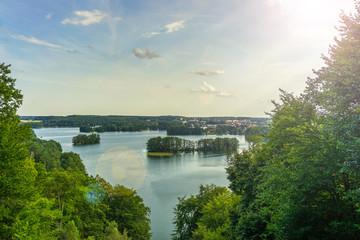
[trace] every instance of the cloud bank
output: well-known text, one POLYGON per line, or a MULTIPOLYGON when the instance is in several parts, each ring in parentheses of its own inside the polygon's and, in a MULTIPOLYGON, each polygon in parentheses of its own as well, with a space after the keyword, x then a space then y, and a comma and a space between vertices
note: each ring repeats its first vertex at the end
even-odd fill
POLYGON ((138 48, 134 48, 133 50, 133 54, 134 53, 136 57, 143 59, 145 58, 150 59, 159 57, 161 56, 154 52, 153 52, 150 50, 146 50, 144 51, 138 48))

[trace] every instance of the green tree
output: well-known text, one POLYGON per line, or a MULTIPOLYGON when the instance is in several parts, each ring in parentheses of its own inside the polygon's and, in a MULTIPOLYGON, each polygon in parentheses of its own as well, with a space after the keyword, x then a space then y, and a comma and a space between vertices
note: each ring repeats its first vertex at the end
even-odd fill
POLYGON ((71 169, 75 171, 82 172, 80 173, 86 174, 85 166, 84 165, 79 155, 79 154, 72 152, 65 152, 67 153, 62 153, 60 157, 60 163, 62 168, 66 170, 71 169))
POLYGON ((115 221, 111 221, 107 227, 106 226, 105 233, 105 240, 129 240, 133 239, 127 236, 127 232, 125 229, 123 234, 121 234, 118 230, 118 225, 115 221))
POLYGON ((50 171, 56 168, 60 168, 60 157, 62 153, 62 149, 61 144, 53 140, 44 140, 34 137, 33 137, 30 142, 28 148, 30 150, 35 161, 36 162, 42 163, 45 167, 47 171, 50 171))
POLYGON ((6 239, 11 239, 11 228, 15 220, 15 217, 28 202, 37 198, 37 192, 34 185, 36 176, 36 172, 33 161, 28 158, 29 154, 25 141, 29 140, 31 136, 31 132, 28 126, 21 124, 19 118, 15 113, 22 102, 22 96, 19 90, 15 88, 15 79, 8 76, 11 72, 8 65, 2 63, 0 66, 0 160, 0 197, 1 201, 0 208, 0 236, 6 239))
POLYGON ((129 189, 127 189, 123 186, 119 185, 115 185, 109 192, 104 202, 109 207, 109 211, 105 214, 110 221, 115 221, 118 225, 118 229, 122 232, 127 231, 128 236, 135 240, 150 239, 151 236, 150 231, 150 221, 149 217, 150 213, 150 208, 146 207, 143 202, 142 198, 133 190, 129 195, 129 189))
POLYGON ((16 218, 16 221, 13 227, 14 234, 13 235, 14 239, 24 240, 39 239, 57 240, 60 236, 60 220, 62 216, 61 212, 57 209, 55 205, 56 203, 47 199, 41 198, 25 207, 16 218))
POLYGON ((224 187, 220 187, 212 184, 210 185, 200 186, 199 192, 196 196, 192 195, 186 199, 186 196, 178 198, 179 202, 174 209, 175 216, 173 222, 175 228, 172 235, 172 239, 192 239, 193 233, 199 228, 198 223, 203 215, 203 209, 209 202, 213 201, 216 197, 229 191, 224 187))
POLYGON ((198 228, 193 234, 194 239, 209 239, 219 240, 223 239, 225 240, 230 238, 230 212, 233 208, 233 205, 238 201, 238 197, 228 191, 224 193, 217 196, 206 204, 201 211, 202 217, 197 221, 198 228))
POLYGON ((70 220, 66 225, 64 231, 65 239, 70 240, 80 240, 80 234, 73 220, 70 220))

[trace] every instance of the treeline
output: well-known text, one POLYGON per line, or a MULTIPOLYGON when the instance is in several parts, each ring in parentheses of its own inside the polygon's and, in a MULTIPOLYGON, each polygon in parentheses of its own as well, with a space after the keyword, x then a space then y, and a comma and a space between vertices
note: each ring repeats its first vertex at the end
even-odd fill
POLYGON ((193 141, 180 138, 176 137, 163 137, 165 138, 158 137, 150 138, 147 142, 147 152, 167 152, 171 153, 184 152, 192 152, 196 151, 209 152, 233 152, 238 150, 239 146, 239 141, 235 138, 231 138, 201 139, 197 141, 193 141))
POLYGON ((172 135, 242 135, 244 134, 245 126, 241 125, 241 126, 218 125, 213 128, 209 128, 191 127, 184 125, 177 125, 175 126, 171 126, 165 130, 167 130, 167 135, 171 136, 172 135))
POLYGON ((80 132, 108 132, 125 131, 134 132, 138 131, 151 130, 165 130, 166 126, 170 124, 158 123, 152 123, 146 122, 138 123, 124 122, 120 122, 118 123, 106 123, 100 126, 96 126, 92 127, 90 126, 80 126, 80 132))
POLYGON ((192 128, 184 125, 180 125, 176 126, 171 126, 166 129, 167 131, 167 135, 202 135, 203 133, 202 129, 200 127, 196 127, 192 128))
POLYGON ((83 134, 79 134, 79 135, 73 137, 72 141, 73 145, 78 146, 83 145, 96 144, 100 143, 100 138, 99 134, 93 134, 95 133, 88 135, 83 134))
POLYGON ((171 126, 178 125, 182 125, 182 121, 192 122, 194 124, 197 122, 205 122, 208 124, 225 125, 227 120, 237 120, 241 121, 243 120, 250 121, 259 125, 265 124, 271 118, 262 118, 240 117, 195 117, 173 116, 122 116, 112 115, 108 116, 92 115, 71 115, 67 116, 22 116, 21 119, 24 120, 41 121, 28 123, 34 127, 63 127, 98 126, 102 126, 105 124, 112 124, 119 125, 128 123, 145 125, 149 127, 154 129, 157 125, 157 129, 164 130, 171 126), (196 120, 196 122, 191 121, 196 120))
POLYGON ((30 124, 33 128, 52 127, 79 127, 81 132, 101 132, 124 131, 164 130, 166 130, 168 135, 243 135, 247 126, 253 124, 262 125, 266 125, 269 118, 228 117, 210 117, 194 118, 175 116, 160 116, 156 117, 150 116, 107 116, 85 115, 72 115, 70 116, 24 116, 20 118, 23 120, 29 120, 28 124, 30 124), (241 125, 226 125, 228 120, 248 121, 245 123, 241 123, 241 125), (207 124, 213 125, 207 128, 207 124))
MULTIPOLYGON (((255 141, 249 149, 228 157, 227 173, 232 193, 221 187, 211 186, 201 186, 198 194, 179 198, 179 202, 174 210, 175 214, 174 222, 175 228, 172 238, 177 240, 190 239, 354 239, 360 239, 360 163, 360 126, 359 122, 360 104, 360 77, 358 73, 360 58, 360 1, 356 1, 356 13, 352 15, 341 14, 342 23, 339 29, 341 38, 336 40, 329 50, 329 57, 324 57, 325 66, 314 72, 316 77, 308 79, 305 92, 298 97, 281 90, 280 102, 273 102, 275 107, 271 114, 272 122, 270 130, 266 136, 267 142, 255 141)), ((259 135, 255 130, 253 136, 259 135)))
POLYGON ((66 239, 93 239, 134 239, 150 239, 150 209, 144 205, 142 198, 135 191, 120 185, 112 186, 99 176, 93 177, 88 175, 78 154, 72 152, 64 153, 60 144, 54 141, 47 141, 36 138, 28 125, 21 124, 16 112, 22 101, 20 91, 14 88, 15 79, 8 76, 10 72, 9 66, 0 63, 0 98, 4 100, 0 107, 0 175, 0 239, 45 239, 49 240, 66 239))
POLYGON ((29 122, 30 125, 35 128, 48 127, 82 127, 83 132, 87 132, 96 131, 100 132, 109 131, 132 131, 155 130, 166 130, 169 126, 180 125, 182 117, 176 116, 110 116, 88 115, 71 115, 69 116, 24 116, 20 118, 24 120, 41 121, 39 122, 29 122))

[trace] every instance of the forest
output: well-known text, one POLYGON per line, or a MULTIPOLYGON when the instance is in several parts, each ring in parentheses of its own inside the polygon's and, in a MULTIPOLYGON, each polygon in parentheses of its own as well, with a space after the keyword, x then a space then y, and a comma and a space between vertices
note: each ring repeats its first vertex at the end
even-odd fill
POLYGON ((63 152, 60 144, 52 140, 48 141, 36 138, 29 125, 20 124, 20 119, 16 112, 22 102, 22 95, 19 90, 15 88, 15 80, 9 76, 11 72, 8 65, 1 63, 0 68, 0 162, 0 239, 55 239, 122 239, 150 239, 150 209, 144 205, 142 198, 133 190, 120 185, 112 186, 100 176, 89 176, 78 154, 71 152, 63 152))
POLYGON ((239 147, 239 141, 235 138, 229 138, 201 139, 197 141, 193 141, 180 138, 176 137, 155 137, 148 140, 146 144, 148 152, 165 152, 169 153, 188 152, 192 152, 196 151, 203 152, 228 152, 228 153, 237 151, 239 147))
POLYGON ((229 189, 212 185, 200 186, 199 194, 180 197, 175 208, 174 229, 172 239, 240 239, 360 239, 360 83, 360 2, 356 1, 356 13, 347 15, 342 13, 340 17, 339 36, 335 38, 335 43, 330 45, 328 55, 321 56, 326 66, 314 71, 314 77, 308 78, 305 91, 298 96, 280 89, 280 102, 273 101, 274 109, 270 114, 272 121, 269 132, 255 131, 253 141, 248 149, 228 157, 227 177, 230 182, 229 189))

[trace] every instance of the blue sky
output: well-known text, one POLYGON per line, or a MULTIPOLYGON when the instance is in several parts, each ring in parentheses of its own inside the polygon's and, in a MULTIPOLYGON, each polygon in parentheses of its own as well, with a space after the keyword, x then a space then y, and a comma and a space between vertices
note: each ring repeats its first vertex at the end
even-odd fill
POLYGON ((1 0, 0 5, 0 61, 12 65, 12 76, 17 79, 16 87, 24 94, 24 103, 19 111, 19 115, 68 115, 72 114, 127 115, 236 116, 262 117, 273 108, 270 101, 278 98, 280 88, 297 94, 303 91, 307 77, 312 76, 312 70, 322 67, 321 53, 325 54, 336 33, 334 26, 338 25, 341 8, 347 13, 354 10, 353 0, 189 0, 175 1, 153 0, 149 1, 129 0, 76 0, 70 1, 50 0, 1 0))

